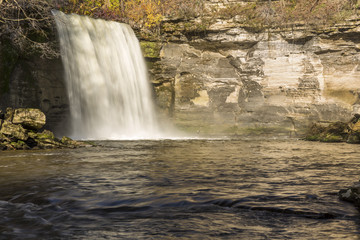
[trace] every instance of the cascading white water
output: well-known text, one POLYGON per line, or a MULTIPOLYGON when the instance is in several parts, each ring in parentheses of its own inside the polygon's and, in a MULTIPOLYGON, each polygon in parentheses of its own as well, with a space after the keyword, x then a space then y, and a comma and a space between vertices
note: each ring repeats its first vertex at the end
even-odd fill
POLYGON ((61 51, 66 76, 73 130, 72 137, 79 139, 148 139, 162 137, 155 113, 150 86, 147 76, 147 71, 138 40, 129 25, 109 21, 101 20, 73 14, 67 15, 58 11, 52 11, 55 18, 60 39, 61 51))

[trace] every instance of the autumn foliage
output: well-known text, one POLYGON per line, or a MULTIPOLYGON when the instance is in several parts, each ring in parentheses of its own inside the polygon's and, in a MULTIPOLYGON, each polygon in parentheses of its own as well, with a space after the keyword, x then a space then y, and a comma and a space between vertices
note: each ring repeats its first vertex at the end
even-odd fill
POLYGON ((215 7, 211 8, 205 7, 205 2, 209 3, 212 1, 204 0, 61 0, 57 0, 62 2, 60 8, 67 13, 73 13, 129 23, 134 27, 139 28, 156 29, 165 17, 192 17, 205 16, 209 18, 230 18, 236 16, 239 21, 249 26, 260 26, 264 27, 275 26, 300 22, 311 25, 315 25, 326 24, 343 20, 354 13, 358 6, 358 0, 274 0, 242 1, 230 3, 224 8, 215 7))
POLYGON ((208 4, 215 1, 205 0, 0 0, 0 41, 5 38, 9 39, 13 46, 24 52, 36 51, 46 57, 56 56, 57 52, 52 45, 54 37, 52 29, 54 25, 51 9, 57 9, 69 13, 75 13, 110 20, 128 23, 134 28, 145 30, 151 33, 161 33, 160 29, 165 28, 167 24, 161 24, 167 19, 182 19, 185 31, 189 29, 196 32, 196 28, 206 31, 207 27, 220 18, 233 20, 247 27, 260 30, 267 28, 285 27, 300 24, 314 27, 328 25, 339 22, 358 15, 360 0, 260 0, 231 2, 222 7, 208 4), (192 18, 198 18, 195 25, 193 21, 185 21, 192 18))
POLYGON ((129 23, 134 27, 145 28, 143 27, 150 29, 158 26, 164 17, 177 15, 180 16, 190 15, 194 16, 200 12, 203 0, 70 0, 67 2, 63 2, 61 8, 64 12, 73 13, 112 20, 116 20, 129 23))
POLYGON ((223 8, 212 9, 213 14, 216 16, 226 18, 237 16, 240 22, 247 25, 255 25, 265 27, 277 27, 296 24, 299 23, 312 26, 329 25, 344 20, 353 15, 357 15, 358 5, 358 0, 280 0, 274 1, 257 1, 244 4, 233 4, 223 8))

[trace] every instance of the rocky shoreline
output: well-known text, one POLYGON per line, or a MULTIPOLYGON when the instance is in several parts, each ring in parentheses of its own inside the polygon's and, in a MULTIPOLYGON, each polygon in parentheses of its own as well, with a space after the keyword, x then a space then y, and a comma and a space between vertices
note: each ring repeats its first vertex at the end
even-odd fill
POLYGON ((46 123, 46 117, 44 113, 38 109, 32 108, 21 108, 15 109, 11 108, 7 108, 5 113, 0 110, 0 150, 17 150, 40 149, 67 148, 74 148, 87 146, 91 145, 82 142, 76 141, 64 136, 60 139, 56 138, 53 132, 50 131, 43 128, 46 123))
MULTIPOLYGON (((339 121, 328 125, 324 125, 317 123, 313 124, 309 129, 304 139, 309 141, 332 142, 343 142, 355 144, 360 144, 360 114, 355 114, 353 118, 348 122, 341 122, 339 121)), ((340 200, 352 203, 360 211, 360 181, 354 183, 350 187, 340 190, 338 194, 340 200)))
POLYGON ((348 122, 340 122, 340 121, 327 125, 316 123, 311 126, 307 132, 304 140, 312 141, 329 142, 345 142, 349 143, 360 144, 360 114, 355 114, 353 118, 348 122))

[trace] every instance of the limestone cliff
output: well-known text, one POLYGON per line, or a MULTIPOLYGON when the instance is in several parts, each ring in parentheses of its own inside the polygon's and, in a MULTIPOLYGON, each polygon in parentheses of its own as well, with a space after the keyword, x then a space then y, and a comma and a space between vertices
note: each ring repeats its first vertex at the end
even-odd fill
MULTIPOLYGON (((303 128, 316 121, 326 122, 347 121, 355 113, 359 113, 360 35, 360 19, 354 18, 332 26, 312 28, 300 23, 293 24, 291 28, 283 27, 261 29, 244 24, 239 16, 225 18, 211 18, 166 19, 161 26, 161 37, 157 40, 141 37, 145 55, 148 62, 150 74, 154 87, 157 104, 166 117, 170 117, 180 128, 194 132, 207 133, 223 133, 227 134, 255 132, 264 132, 300 133, 303 128)), ((36 56, 23 58, 2 40, 0 44, 0 91, 0 108, 10 107, 27 107, 40 108, 47 115, 49 127, 54 130, 66 118, 68 111, 68 104, 60 59, 44 60, 36 56)), ((222 8, 231 3, 254 2, 250 0, 207 0, 205 8, 222 8)))
MULTIPOLYGON (((359 112, 360 64, 360 19, 354 19, 329 27, 313 29, 301 24, 291 28, 270 29, 259 31, 247 27, 237 22, 236 17, 231 19, 217 19, 200 31, 183 27, 185 23, 178 20, 170 20, 163 24, 163 35, 167 41, 161 45, 159 55, 152 58, 150 73, 155 86, 159 106, 166 110, 180 127, 194 131, 209 133, 242 133, 261 130, 288 133, 299 133, 312 122, 318 121, 323 122, 345 121, 351 119, 351 114, 359 112)), ((191 24, 196 25, 198 20, 194 19, 191 24)))

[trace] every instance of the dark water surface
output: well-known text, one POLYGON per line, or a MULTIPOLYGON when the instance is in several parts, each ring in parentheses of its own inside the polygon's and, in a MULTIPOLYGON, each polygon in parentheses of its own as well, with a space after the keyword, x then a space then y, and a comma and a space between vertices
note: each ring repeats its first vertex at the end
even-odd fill
POLYGON ((352 205, 338 201, 337 191, 359 180, 360 160, 359 145, 314 143, 295 140, 236 140, 219 140, 118 141, 100 142, 103 146, 72 150, 9 152, 0 152, 0 239, 7 239, 359 239, 360 221, 358 212, 352 205))

